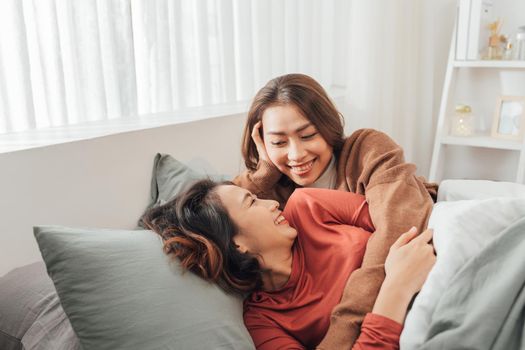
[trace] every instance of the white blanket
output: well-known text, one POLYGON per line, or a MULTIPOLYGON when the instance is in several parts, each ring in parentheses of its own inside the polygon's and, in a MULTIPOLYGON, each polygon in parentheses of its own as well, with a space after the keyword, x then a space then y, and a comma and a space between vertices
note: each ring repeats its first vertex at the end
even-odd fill
POLYGON ((525 198, 492 198, 481 200, 464 200, 448 202, 438 202, 434 207, 429 223, 429 227, 434 229, 434 242, 437 255, 437 261, 422 289, 408 314, 400 341, 401 349, 417 349, 425 340, 438 300, 454 275, 468 260, 482 249, 497 234, 520 218, 525 217, 525 198))

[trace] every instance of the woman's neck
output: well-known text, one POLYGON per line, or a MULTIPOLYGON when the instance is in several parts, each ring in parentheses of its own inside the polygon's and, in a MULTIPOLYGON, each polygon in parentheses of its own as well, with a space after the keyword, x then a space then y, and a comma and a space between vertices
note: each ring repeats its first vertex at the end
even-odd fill
POLYGON ((335 189, 337 177, 336 160, 333 154, 331 160, 319 178, 313 183, 305 187, 335 189))
POLYGON ((293 254, 291 248, 285 253, 279 254, 275 254, 272 256, 264 258, 265 263, 263 265, 266 271, 262 274, 263 286, 265 291, 272 291, 277 290, 283 287, 288 281, 291 275, 292 269, 293 254))

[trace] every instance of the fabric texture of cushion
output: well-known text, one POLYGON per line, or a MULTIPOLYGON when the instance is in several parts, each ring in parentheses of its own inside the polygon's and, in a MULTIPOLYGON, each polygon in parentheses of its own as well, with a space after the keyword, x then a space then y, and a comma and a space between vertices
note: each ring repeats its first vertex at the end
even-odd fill
POLYGON ((151 231, 134 231, 91 229, 77 229, 53 226, 35 227, 34 232, 49 273, 54 283, 64 309, 77 335, 84 350, 97 349, 254 349, 253 342, 243 323, 241 299, 224 292, 216 286, 201 279, 190 272, 182 273, 177 262, 164 254, 160 238, 151 231))
POLYGON ((49 349, 62 350, 75 350, 80 349, 80 344, 62 307, 52 281, 47 274, 44 263, 40 262, 14 269, 0 279, 0 350, 45 350, 49 349))

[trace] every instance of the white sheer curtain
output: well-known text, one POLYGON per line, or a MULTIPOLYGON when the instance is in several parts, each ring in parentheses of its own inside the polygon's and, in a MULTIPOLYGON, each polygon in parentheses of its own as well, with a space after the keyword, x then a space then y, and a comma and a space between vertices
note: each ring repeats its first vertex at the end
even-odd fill
POLYGON ((385 132, 404 148, 406 159, 417 164, 419 175, 428 175, 436 122, 449 48, 455 18, 456 0, 430 0, 426 1, 414 0, 353 0, 350 5, 348 25, 344 31, 348 34, 346 43, 348 47, 346 84, 347 94, 345 115, 348 132, 363 127, 375 128, 385 132))
POLYGON ((290 72, 301 72, 312 75, 326 87, 337 85, 347 88, 347 102, 342 109, 346 119, 348 132, 361 127, 371 127, 385 131, 404 147, 407 159, 417 164, 425 175, 429 166, 432 142, 455 12, 455 0, 198 0, 1 0, 0 5, 0 133, 96 120, 131 117, 198 106, 247 100, 271 77, 290 72))
POLYGON ((0 121, 0 132, 23 130, 31 128, 70 124, 86 121, 114 118, 134 113, 136 109, 136 89, 129 1, 16 0, 1 1, 0 10, 0 121))
POLYGON ((340 82, 344 73, 344 47, 337 43, 347 19, 344 10, 348 9, 346 0, 35 0, 1 0, 0 5, 0 133, 162 112, 195 106, 233 102, 251 98, 256 90, 272 77, 289 72, 301 72, 312 75, 327 87, 340 82))

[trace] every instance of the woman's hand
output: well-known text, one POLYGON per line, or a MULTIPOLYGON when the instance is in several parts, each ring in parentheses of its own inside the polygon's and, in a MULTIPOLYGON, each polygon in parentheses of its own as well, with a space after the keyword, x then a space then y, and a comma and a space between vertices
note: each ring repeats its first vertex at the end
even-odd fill
POLYGON ((420 290, 436 260, 433 247, 430 243, 433 233, 430 229, 417 236, 417 229, 414 228, 401 235, 398 239, 392 246, 386 259, 385 266, 386 277, 382 285, 373 309, 373 313, 387 317, 403 325, 410 299, 420 290))
POLYGON ((413 228, 401 235, 391 247, 385 263, 386 280, 392 284, 402 286, 405 290, 413 295, 421 289, 426 279, 436 260, 433 247, 431 243, 433 231, 429 228, 418 236, 417 230, 414 226, 413 228))
POLYGON ((261 120, 254 125, 251 135, 251 136, 256 146, 259 157, 259 160, 263 160, 271 164, 271 160, 270 160, 268 155, 263 141, 261 137, 260 130, 262 124, 261 120))

